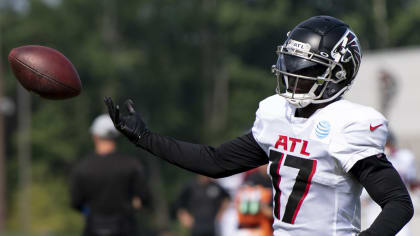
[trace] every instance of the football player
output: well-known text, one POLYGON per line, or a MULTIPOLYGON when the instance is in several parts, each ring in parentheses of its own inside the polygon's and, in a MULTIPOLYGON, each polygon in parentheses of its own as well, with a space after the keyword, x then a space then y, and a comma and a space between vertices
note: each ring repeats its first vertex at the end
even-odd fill
POLYGON ((342 98, 343 94, 348 91, 359 69, 362 54, 359 42, 355 34, 345 22, 329 16, 314 16, 300 23, 289 33, 284 43, 277 48, 278 59, 272 69, 277 79, 277 93, 260 102, 252 130, 247 134, 222 144, 218 147, 183 142, 171 137, 166 137, 148 130, 140 115, 134 109, 132 100, 127 100, 121 113, 119 106, 115 106, 111 98, 105 97, 106 105, 117 129, 136 145, 173 164, 188 170, 212 177, 222 177, 245 171, 269 163, 267 170, 271 177, 273 188, 273 197, 274 235, 285 236, 309 235, 316 236, 395 235, 413 216, 413 206, 407 190, 397 172, 386 158, 384 148, 387 135, 387 120, 379 113, 372 108, 352 103, 342 98), (363 186, 372 198, 383 208, 371 227, 360 233, 360 194, 363 186))

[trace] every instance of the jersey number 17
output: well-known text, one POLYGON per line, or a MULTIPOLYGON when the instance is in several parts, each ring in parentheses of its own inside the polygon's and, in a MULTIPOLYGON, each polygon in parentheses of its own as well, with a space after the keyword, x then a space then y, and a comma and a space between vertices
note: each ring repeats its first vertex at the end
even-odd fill
POLYGON ((274 216, 279 220, 281 219, 284 223, 294 224, 296 217, 305 198, 310 188, 312 178, 316 170, 317 160, 307 159, 285 154, 271 149, 269 158, 271 163, 269 171, 272 178, 272 183, 275 191, 274 200, 274 216), (292 191, 287 201, 282 220, 280 214, 280 201, 281 197, 280 184, 281 182, 280 169, 284 161, 284 166, 300 169, 295 179, 292 191))

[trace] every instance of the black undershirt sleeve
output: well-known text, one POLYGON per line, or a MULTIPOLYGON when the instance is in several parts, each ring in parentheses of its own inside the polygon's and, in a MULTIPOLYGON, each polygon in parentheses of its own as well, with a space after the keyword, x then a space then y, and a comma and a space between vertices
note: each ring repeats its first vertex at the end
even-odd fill
POLYGON ((398 173, 392 165, 386 158, 383 153, 379 156, 375 155, 358 161, 351 169, 350 172, 364 187, 374 201, 381 206, 382 210, 370 227, 366 230, 360 233, 361 236, 393 236, 410 220, 414 213, 412 202, 408 192, 398 173))
POLYGON ((242 136, 225 143, 216 148, 211 146, 180 141, 176 139, 150 132, 145 136, 140 139, 137 145, 151 153, 175 165, 190 171, 200 174, 215 178, 224 177, 249 170, 268 163, 268 158, 266 154, 255 140, 251 132, 242 136))

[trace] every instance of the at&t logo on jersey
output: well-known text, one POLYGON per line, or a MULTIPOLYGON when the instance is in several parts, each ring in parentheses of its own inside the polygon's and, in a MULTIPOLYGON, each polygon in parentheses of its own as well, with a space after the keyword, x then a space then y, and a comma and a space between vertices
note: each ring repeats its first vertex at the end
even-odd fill
POLYGON ((330 132, 331 126, 329 122, 327 121, 320 121, 317 125, 315 131, 316 136, 321 139, 323 139, 328 136, 329 132, 330 132))

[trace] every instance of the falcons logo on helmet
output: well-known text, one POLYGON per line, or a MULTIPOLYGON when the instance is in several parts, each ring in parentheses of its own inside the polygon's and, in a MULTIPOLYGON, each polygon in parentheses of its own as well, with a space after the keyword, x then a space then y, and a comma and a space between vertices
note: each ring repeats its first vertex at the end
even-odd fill
POLYGON ((358 69, 360 65, 362 54, 361 56, 361 51, 360 44, 356 36, 351 30, 347 30, 343 36, 337 43, 335 47, 333 48, 332 53, 331 52, 333 58, 338 62, 346 63, 351 62, 353 63, 353 70, 354 68, 353 75, 355 75, 356 74, 358 69))

